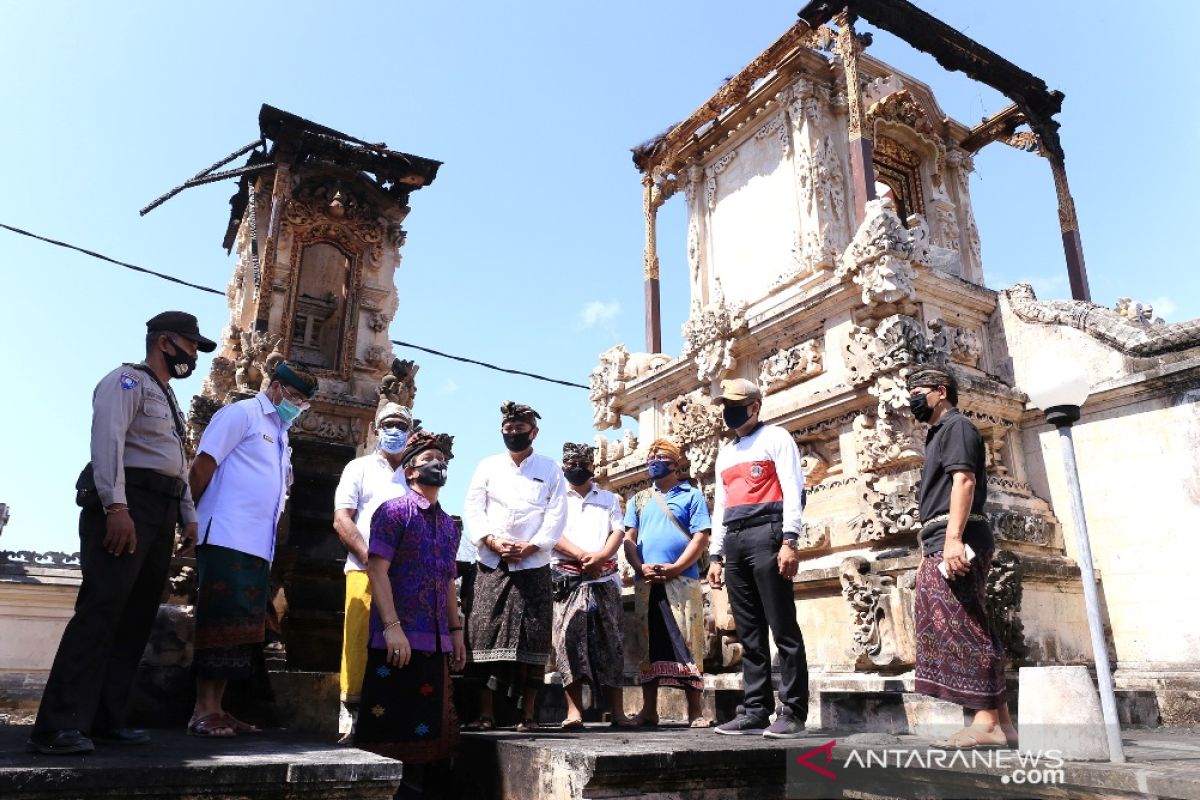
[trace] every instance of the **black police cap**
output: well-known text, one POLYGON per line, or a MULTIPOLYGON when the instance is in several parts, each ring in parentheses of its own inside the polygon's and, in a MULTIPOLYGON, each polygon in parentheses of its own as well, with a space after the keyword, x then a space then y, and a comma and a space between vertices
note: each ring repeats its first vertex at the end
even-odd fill
POLYGON ((179 311, 167 311, 159 314, 147 321, 147 333, 171 332, 185 337, 196 343, 198 350, 207 353, 214 351, 216 347, 215 342, 203 336, 199 332, 197 318, 193 315, 179 311))

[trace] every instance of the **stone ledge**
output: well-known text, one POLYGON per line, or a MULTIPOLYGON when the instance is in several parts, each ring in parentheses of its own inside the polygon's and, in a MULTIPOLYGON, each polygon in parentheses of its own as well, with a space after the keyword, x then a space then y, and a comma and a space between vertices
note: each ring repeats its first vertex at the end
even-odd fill
POLYGON ((163 799, 267 797, 280 800, 360 798, 392 798, 402 776, 402 765, 397 761, 358 750, 303 738, 287 732, 270 732, 261 736, 240 736, 223 742, 189 737, 180 729, 152 731, 154 742, 141 748, 98 747, 97 752, 85 757, 50 757, 25 753, 25 742, 30 729, 24 726, 0 727, 0 795, 9 800, 61 799, 70 797, 163 799))

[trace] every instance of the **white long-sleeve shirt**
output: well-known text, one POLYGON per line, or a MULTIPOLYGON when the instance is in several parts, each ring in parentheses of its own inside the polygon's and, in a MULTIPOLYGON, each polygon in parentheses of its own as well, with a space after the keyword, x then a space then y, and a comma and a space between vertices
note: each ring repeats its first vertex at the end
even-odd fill
POLYGON ((779 426, 763 425, 749 435, 725 444, 719 452, 716 464, 715 497, 710 554, 724 556, 724 539, 727 524, 761 515, 782 513, 782 525, 784 534, 800 534, 802 525, 802 503, 804 479, 798 447, 788 432, 779 426))
POLYGON ((517 465, 507 452, 484 459, 476 469, 464 501, 464 519, 470 539, 474 542, 478 551, 478 562, 493 569, 500 565, 500 555, 481 542, 488 535, 504 536, 536 545, 540 550, 520 561, 509 565, 510 572, 549 565, 551 554, 565 527, 567 515, 566 489, 567 483, 557 462, 534 452, 517 465))

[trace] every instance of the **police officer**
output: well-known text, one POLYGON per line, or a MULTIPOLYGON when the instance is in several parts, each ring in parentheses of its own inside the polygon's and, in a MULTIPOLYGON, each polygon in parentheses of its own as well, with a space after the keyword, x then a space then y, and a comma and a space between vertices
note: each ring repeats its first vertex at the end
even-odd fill
POLYGON ((94 391, 90 462, 79 483, 82 582, 73 615, 60 642, 29 743, 30 749, 49 755, 92 752, 94 740, 118 744, 144 744, 150 740, 145 732, 123 727, 127 703, 168 574, 177 523, 182 522, 184 542, 195 540, 197 515, 186 480, 187 462, 184 446, 184 420, 169 381, 190 376, 196 368, 196 351, 213 352, 215 343, 199 334, 196 317, 183 312, 167 311, 147 321, 146 360, 137 364, 124 364, 103 377, 94 391))

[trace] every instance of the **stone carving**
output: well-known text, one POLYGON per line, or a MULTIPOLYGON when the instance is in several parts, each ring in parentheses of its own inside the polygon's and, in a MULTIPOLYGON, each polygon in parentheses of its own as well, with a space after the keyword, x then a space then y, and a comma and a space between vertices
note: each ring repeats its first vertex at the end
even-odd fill
POLYGON ((982 353, 982 342, 980 337, 975 331, 950 325, 940 318, 935 318, 928 322, 930 347, 940 352, 948 354, 953 361, 977 369, 982 353))
POLYGON ((327 415, 319 411, 310 410, 299 417, 293 427, 293 431, 316 438, 339 443, 350 444, 356 444, 354 434, 351 428, 349 419, 327 415))
POLYGON ((851 384, 857 386, 873 381, 878 375, 895 371, 908 366, 934 360, 936 355, 930 348, 923 326, 913 317, 899 314, 883 318, 873 329, 857 325, 851 332, 846 347, 846 362, 851 384))
POLYGON ((884 416, 864 413, 855 419, 853 426, 856 457, 860 471, 873 471, 886 466, 906 465, 918 463, 923 459, 924 449, 922 437, 914 433, 918 423, 907 413, 895 413, 884 416))
POLYGON ((641 378, 669 363, 671 359, 664 354, 630 353, 622 343, 600 354, 598 366, 593 369, 589 377, 589 396, 593 409, 593 424, 599 430, 621 427, 620 417, 616 405, 623 395, 628 382, 641 378))
POLYGON ((673 399, 663 407, 669 422, 670 434, 682 449, 690 465, 691 474, 698 477, 706 475, 713 469, 720 446, 720 433, 724 428, 721 410, 707 397, 699 391, 673 399))
POLYGON ((842 594, 851 607, 851 645, 849 653, 857 659, 856 668, 868 670, 884 667, 898 668, 915 662, 915 639, 911 621, 911 589, 898 587, 891 576, 872 573, 872 562, 860 556, 852 556, 842 561, 839 571, 842 594))
POLYGON ((1023 624, 1019 616, 1023 593, 1023 569, 1020 559, 1010 551, 998 549, 993 556, 987 579, 987 592, 988 600, 987 611, 993 629, 1004 646, 1009 659, 1015 663, 1028 657, 1029 649, 1025 639, 1023 624))
POLYGON ((968 251, 976 268, 982 263, 979 231, 970 204, 966 199, 970 197, 969 188, 969 174, 974 170, 972 158, 960 150, 952 150, 946 155, 947 163, 951 169, 950 174, 955 182, 961 208, 961 228, 965 228, 968 251))
POLYGON ((1154 317, 1153 305, 1139 302, 1128 297, 1119 297, 1114 309, 1118 315, 1134 323, 1142 325, 1165 325, 1164 319, 1154 317))
POLYGON ((203 382, 201 394, 219 403, 223 403, 227 395, 237 387, 235 362, 229 358, 218 355, 212 359, 210 372, 203 382))
POLYGON ((848 276, 862 288, 862 302, 867 306, 915 298, 913 280, 915 275, 911 262, 913 249, 912 236, 896 214, 894 202, 888 197, 866 203, 865 217, 835 272, 835 276, 841 278, 848 276))
POLYGON ((387 330, 390 323, 390 318, 381 312, 377 311, 373 311, 368 314, 367 321, 368 327, 374 332, 379 333, 387 330))
POLYGON ((239 333, 240 343, 240 354, 236 361, 235 384, 240 391, 257 392, 263 388, 273 367, 283 358, 277 349, 282 339, 280 334, 257 331, 248 332, 244 331, 239 333))
POLYGON ((67 554, 59 551, 39 552, 25 550, 15 551, 0 551, 0 564, 13 564, 26 566, 47 567, 80 568, 80 553, 67 554))
POLYGON ((378 345, 371 345, 366 348, 363 360, 365 364, 376 369, 384 367, 391 352, 390 346, 378 345))
POLYGON ((828 547, 830 542, 831 526, 830 522, 826 520, 803 521, 798 539, 799 547, 803 550, 812 551, 828 547))
POLYGON ((1041 516, 1002 511, 988 513, 988 521, 997 537, 1011 541, 1047 547, 1052 544, 1053 526, 1051 521, 1041 516))
POLYGON ((809 379, 824 372, 822 342, 818 339, 810 339, 790 348, 772 351, 761 363, 759 383, 765 394, 809 379))
POLYGON ((840 472, 840 459, 835 452, 838 450, 837 439, 824 441, 816 440, 797 441, 806 488, 811 488, 818 484, 829 475, 840 472))
POLYGON ((726 169, 736 156, 736 150, 731 150, 711 165, 705 168, 705 200, 709 209, 714 209, 716 204, 717 182, 717 177, 726 169))
POLYGON ((872 104, 866 113, 869 124, 882 120, 905 126, 920 134, 931 135, 935 132, 933 126, 924 110, 905 88, 885 96, 872 104))
POLYGON ((779 113, 770 121, 758 129, 754 135, 754 139, 760 141, 772 136, 776 139, 785 157, 790 153, 791 143, 785 116, 779 113))
POLYGON ((733 353, 736 337, 745 332, 747 325, 745 316, 746 306, 744 302, 726 303, 719 279, 714 281, 715 285, 714 300, 702 308, 696 300, 693 304, 691 316, 682 329, 683 341, 682 356, 694 359, 697 369, 697 379, 702 382, 710 382, 717 379, 737 365, 733 353))
POLYGON ((388 373, 384 375, 380 382, 377 390, 382 402, 393 402, 412 409, 417 391, 415 380, 420 368, 414 361, 394 358, 390 366, 388 373))
POLYGON ((601 434, 595 437, 595 445, 594 462, 597 466, 615 462, 621 459, 634 454, 638 447, 638 439, 632 430, 627 430, 621 440, 610 440, 601 434))
POLYGON ((1024 282, 1002 292, 1016 315, 1025 322, 1052 325, 1062 325, 1080 330, 1126 355, 1134 357, 1152 357, 1200 345, 1200 318, 1179 323, 1147 325, 1135 322, 1111 309, 1083 301, 1038 301, 1032 287, 1024 282))
POLYGON ((901 475, 885 477, 868 473, 862 476, 862 500, 866 511, 859 514, 852 524, 858 542, 880 540, 903 534, 917 533, 920 529, 917 495, 917 487, 919 480, 919 472, 911 470, 901 475))

